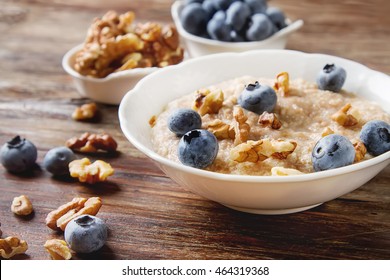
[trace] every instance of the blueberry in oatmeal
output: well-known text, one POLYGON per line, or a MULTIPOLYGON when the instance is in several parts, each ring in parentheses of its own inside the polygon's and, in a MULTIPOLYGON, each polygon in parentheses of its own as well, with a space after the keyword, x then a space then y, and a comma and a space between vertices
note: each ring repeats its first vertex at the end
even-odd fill
POLYGON ((274 90, 270 87, 266 85, 260 85, 257 81, 253 84, 250 84, 246 86, 244 90, 240 95, 238 99, 239 105, 245 109, 256 113, 261 114, 266 111, 268 112, 272 112, 276 105, 277 100, 277 96, 274 90))
POLYGON ((193 167, 202 169, 210 165, 214 160, 217 155, 218 151, 218 142, 215 136, 209 131, 200 129, 196 129, 188 132, 184 134, 179 143, 178 148, 178 157, 181 163, 193 167))
POLYGON ((374 120, 365 124, 362 129, 360 133, 360 138, 366 147, 369 153, 374 156, 377 156, 386 152, 390 150, 390 125, 384 121, 378 120, 374 120))
POLYGON ((182 108, 183 109, 178 109, 172 112, 168 119, 168 126, 169 130, 176 134, 176 135, 181 136, 187 132, 196 129, 201 128, 202 121, 200 115, 195 111, 190 109, 186 109, 182 108))
POLYGON ((322 70, 320 72, 317 77, 317 82, 318 88, 322 90, 326 90, 334 92, 340 92, 340 91, 343 86, 346 79, 347 74, 345 70, 341 67, 334 64, 326 64, 322 70))
POLYGON ((331 134, 324 137, 317 142, 312 152, 312 159, 313 167, 315 171, 322 171, 332 169, 349 165, 354 162, 355 155, 355 151, 352 143, 344 136, 336 134, 331 134))

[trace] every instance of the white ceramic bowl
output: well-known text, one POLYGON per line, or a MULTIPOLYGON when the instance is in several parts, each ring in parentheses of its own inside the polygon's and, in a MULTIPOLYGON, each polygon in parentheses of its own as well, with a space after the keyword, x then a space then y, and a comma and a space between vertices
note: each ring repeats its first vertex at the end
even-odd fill
POLYGON ((334 63, 345 68, 348 74, 344 89, 351 91, 365 98, 377 101, 390 114, 390 94, 385 94, 390 87, 390 77, 352 61, 328 55, 313 54, 284 50, 264 50, 241 53, 222 53, 189 60, 179 65, 163 69, 141 80, 137 86, 123 97, 119 110, 120 125, 124 134, 132 144, 155 162, 171 178, 186 189, 231 208, 246 212, 264 214, 280 214, 296 212, 308 209, 352 191, 366 183, 390 163, 390 151, 372 159, 337 169, 302 175, 281 177, 267 176, 246 176, 223 174, 192 168, 169 160, 155 153, 150 139, 151 129, 148 122, 151 117, 160 113, 168 102, 203 87, 236 77, 247 75, 272 78, 282 71, 287 71, 292 79, 302 78, 314 82, 318 72, 326 63, 334 63))
POLYGON ((81 96, 89 98, 98 102, 115 105, 118 105, 125 94, 136 85, 138 81, 147 75, 154 72, 159 69, 157 67, 139 68, 117 72, 111 74, 104 78, 95 78, 82 75, 75 70, 73 66, 75 61, 76 53, 82 49, 82 45, 78 45, 67 52, 64 56, 62 61, 62 65, 65 71, 72 77, 77 90, 81 96))
POLYGON ((253 42, 225 42, 203 38, 187 32, 182 25, 179 16, 183 7, 183 1, 177 1, 172 4, 171 11, 172 17, 183 42, 190 57, 194 57, 223 52, 239 52, 264 49, 284 49, 289 35, 301 28, 303 24, 303 20, 299 20, 289 23, 289 25, 265 40, 253 42))

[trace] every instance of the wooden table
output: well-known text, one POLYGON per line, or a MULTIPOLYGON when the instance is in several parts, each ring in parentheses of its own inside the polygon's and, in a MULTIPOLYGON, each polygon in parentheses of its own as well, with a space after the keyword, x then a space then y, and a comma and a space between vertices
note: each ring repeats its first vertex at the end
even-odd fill
MULTIPOLYGON (((73 258, 120 259, 390 259, 390 166, 358 190, 305 212, 278 216, 253 215, 237 212, 188 192, 165 176, 157 167, 126 140, 119 127, 117 113, 119 107, 98 104, 103 116, 98 123, 75 122, 70 116, 77 106, 88 101, 80 98, 69 77, 61 67, 61 58, 67 50, 83 41, 88 27, 94 17, 103 15, 109 8, 122 12, 132 10, 136 12, 138 21, 154 20, 171 23, 170 10, 171 1, 134 1, 121 0, 109 1, 55 0, 2 0, 0 7, 0 136, 1 145, 18 134, 32 141, 38 148, 38 164, 42 163, 45 153, 51 148, 63 145, 66 139, 87 132, 108 132, 118 141, 120 153, 115 157, 103 158, 115 168, 115 175, 106 183, 90 186, 71 180, 58 180, 42 169, 37 169, 31 174, 19 176, 8 173, 0 165, 0 215, 3 237, 14 235, 26 240, 30 246, 26 254, 14 258, 21 259, 50 259, 42 244, 49 238, 63 238, 63 234, 55 232, 46 227, 44 221, 47 213, 77 196, 101 196, 103 205, 98 215, 106 221, 110 230, 107 245, 96 254, 73 258), (22 194, 29 195, 36 211, 25 219, 15 216, 10 210, 11 199, 22 194)), ((287 47, 291 49, 337 55, 360 62, 376 70, 390 74, 390 16, 390 2, 386 0, 369 1, 286 1, 278 0, 270 3, 282 8, 291 19, 303 18, 305 26, 291 37, 287 47)))

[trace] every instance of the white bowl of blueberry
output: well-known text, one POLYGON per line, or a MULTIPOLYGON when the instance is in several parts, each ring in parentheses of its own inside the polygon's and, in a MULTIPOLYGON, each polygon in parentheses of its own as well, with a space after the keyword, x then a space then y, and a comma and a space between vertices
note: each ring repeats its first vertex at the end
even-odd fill
POLYGON ((239 211, 260 214, 281 214, 297 212, 312 208, 357 189, 375 176, 390 163, 390 96, 383 94, 390 86, 390 76, 372 70, 356 62, 333 56, 285 50, 261 50, 239 53, 220 53, 189 60, 181 64, 158 71, 141 80, 134 89, 127 93, 120 105, 119 114, 121 129, 130 142, 153 161, 171 178, 181 186, 199 195, 239 211), (177 81, 172 87, 172 80, 177 81))
POLYGON ((195 57, 214 53, 225 52, 239 52, 260 49, 284 49, 289 36, 303 26, 303 20, 297 20, 293 22, 287 18, 282 10, 274 6, 268 6, 266 0, 187 0, 174 2, 171 9, 172 17, 184 44, 190 56, 195 57))

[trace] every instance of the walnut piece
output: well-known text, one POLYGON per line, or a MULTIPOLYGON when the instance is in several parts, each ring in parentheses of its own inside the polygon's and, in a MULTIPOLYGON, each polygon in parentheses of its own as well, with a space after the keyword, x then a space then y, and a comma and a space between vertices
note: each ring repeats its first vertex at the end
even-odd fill
POLYGON ((365 146, 363 142, 359 141, 358 141, 353 144, 355 151, 355 157, 354 161, 355 163, 360 161, 364 159, 365 155, 367 152, 366 146, 365 146))
POLYGON ((215 137, 219 140, 226 139, 233 139, 235 138, 235 134, 234 130, 231 129, 229 124, 227 124, 219 119, 216 119, 214 120, 208 124, 207 129, 208 130, 213 133, 215 137))
POLYGON ((274 87, 275 91, 281 94, 281 96, 287 96, 287 95, 289 91, 289 74, 286 72, 282 72, 277 75, 276 80, 274 84, 274 87))
POLYGON ((233 118, 231 126, 230 124, 230 129, 234 131, 235 136, 234 141, 234 145, 236 146, 242 143, 247 141, 249 136, 250 128, 249 124, 246 122, 248 118, 244 113, 243 109, 239 106, 235 106, 233 109, 233 118))
POLYGON ((324 137, 331 134, 334 134, 334 131, 329 127, 327 127, 322 131, 321 136, 322 137, 324 137))
POLYGON ((280 129, 282 125, 282 124, 278 119, 275 113, 269 113, 265 111, 259 117, 258 122, 261 126, 265 127, 269 127, 273 129, 280 129))
POLYGON ((85 182, 91 184, 104 181, 110 176, 114 174, 114 170, 109 163, 107 163, 101 160, 97 160, 94 162, 92 164, 88 158, 84 158, 79 160, 75 160, 69 163, 69 170, 71 177, 78 178, 80 182, 85 182))
POLYGON ((348 103, 344 106, 337 112, 331 116, 331 119, 341 125, 345 127, 353 126, 357 124, 361 118, 360 114, 356 109, 352 108, 352 104, 348 103))
POLYGON ((96 103, 92 102, 94 103, 88 103, 81 106, 75 109, 75 110, 72 114, 72 118, 75 120, 79 121, 83 121, 90 120, 96 117, 97 111, 97 107, 96 103))
POLYGON ((150 126, 150 127, 154 127, 156 123, 157 119, 157 118, 154 114, 149 120, 149 122, 148 122, 150 126))
POLYGON ((304 174, 304 173, 296 169, 291 168, 277 167, 273 167, 271 170, 271 175, 274 176, 286 176, 297 175, 304 174))
POLYGON ((128 69, 148 67, 162 67, 178 63, 183 60, 184 50, 179 45, 179 36, 176 28, 172 25, 163 25, 159 23, 152 22, 133 24, 135 16, 134 12, 128 12, 119 15, 114 11, 109 11, 101 18, 96 18, 88 30, 87 36, 82 50, 77 53, 74 66, 75 70, 84 75, 100 78, 105 77, 111 73, 128 69))
POLYGON ((102 205, 101 197, 92 197, 88 199, 80 197, 75 197, 73 200, 61 206, 55 210, 51 211, 47 216, 45 220, 47 226, 52 229, 56 230, 60 229, 64 231, 67 224, 73 219, 79 216, 86 214, 93 215, 93 216, 97 214, 99 210, 102 205))
POLYGON ((33 211, 33 207, 31 202, 27 196, 23 195, 14 198, 12 202, 11 209, 11 211, 17 215, 20 215, 25 216, 31 214, 33 211))
POLYGON ((230 151, 230 159, 237 162, 254 162, 263 161, 270 157, 278 159, 286 159, 295 149, 297 145, 294 141, 286 141, 270 139, 261 139, 263 140, 254 141, 250 140, 235 147, 230 151))
POLYGON ((74 137, 66 141, 66 146, 75 151, 86 153, 95 153, 100 150, 108 152, 115 152, 117 148, 117 143, 114 138, 110 135, 106 133, 96 134, 91 134, 87 132, 83 134, 78 138, 74 137))
POLYGON ((45 248, 50 255, 53 260, 68 260, 72 258, 72 255, 71 251, 64 240, 56 239, 50 239, 52 240, 47 240, 44 245, 45 248))
POLYGON ((202 116, 206 114, 214 114, 218 113, 221 108, 223 104, 224 99, 224 95, 222 91, 220 90, 211 91, 207 89, 202 89, 204 90, 198 90, 196 94, 196 98, 194 103, 193 108, 196 111, 202 116))
POLYGON ((23 254, 27 251, 28 247, 28 245, 25 240, 21 240, 17 237, 8 237, 4 239, 0 239, 0 254, 2 258, 8 259, 18 254, 23 254))

